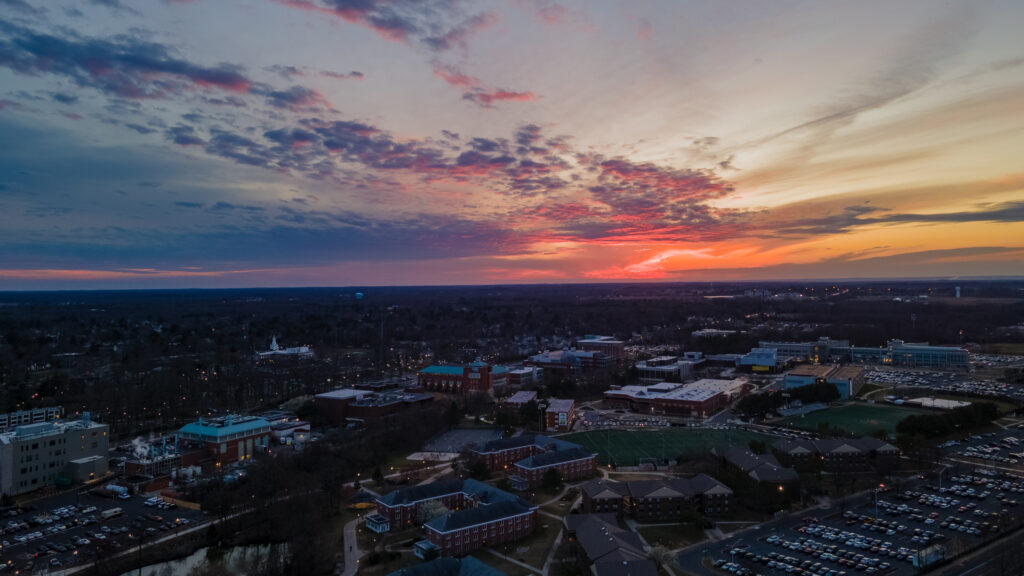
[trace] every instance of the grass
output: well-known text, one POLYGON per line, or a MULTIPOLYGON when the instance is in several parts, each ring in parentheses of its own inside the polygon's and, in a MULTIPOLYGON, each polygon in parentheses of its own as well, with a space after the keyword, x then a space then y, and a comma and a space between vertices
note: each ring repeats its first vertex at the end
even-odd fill
POLYGON ((507 561, 491 554, 486 551, 476 551, 471 556, 485 564, 509 576, 536 576, 534 573, 516 564, 507 561))
POLYGON ((983 402, 988 403, 995 404, 1002 415, 1016 410, 1020 407, 1016 404, 992 398, 965 396, 960 396, 952 394, 945 395, 941 394, 934 394, 935 398, 969 402, 974 403, 979 403, 983 402))
POLYGON ((877 430, 882 429, 891 434, 895 432, 896 425, 903 419, 912 415, 934 413, 927 410, 881 404, 850 404, 812 413, 804 416, 786 419, 784 423, 793 427, 816 431, 820 423, 826 423, 831 426, 855 435, 869 435, 877 430))
POLYGON ((858 393, 857 396, 862 398, 867 396, 873 392, 886 389, 891 389, 891 386, 885 386, 877 384, 872 384, 864 384, 858 393))
POLYGON ((635 466, 642 460, 650 459, 660 463, 663 456, 671 461, 680 456, 686 459, 693 459, 707 454, 713 446, 747 446, 751 440, 757 439, 770 444, 774 439, 768 436, 743 430, 726 429, 726 430, 691 428, 669 428, 655 431, 600 430, 565 435, 559 438, 580 444, 588 449, 598 453, 598 461, 602 466, 612 462, 617 465, 628 466, 635 466))
MULTIPOLYGON (((562 526, 561 521, 545 516, 537 516, 537 525, 534 531, 529 537, 514 543, 509 543, 509 549, 513 551, 507 555, 541 570, 562 526)), ((504 553, 504 548, 502 544, 497 551, 504 553)))
POLYGON ((669 549, 674 549, 690 545, 705 538, 705 532, 693 524, 679 524, 671 526, 637 526, 637 531, 650 546, 663 546, 669 549))
POLYGON ((1014 342, 1006 342, 1002 343, 994 343, 985 345, 985 350, 987 353, 991 353, 1011 355, 1024 355, 1024 343, 1014 342), (993 352, 989 352, 990 349, 993 352))

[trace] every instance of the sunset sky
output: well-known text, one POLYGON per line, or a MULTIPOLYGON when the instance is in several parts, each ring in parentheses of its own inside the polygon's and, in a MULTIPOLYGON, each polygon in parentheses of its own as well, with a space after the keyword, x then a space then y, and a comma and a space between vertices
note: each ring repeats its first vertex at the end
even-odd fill
POLYGON ((0 289, 39 289, 677 281, 1024 275, 1024 1, 830 2, 742 1, 392 0, 0 0, 0 289))

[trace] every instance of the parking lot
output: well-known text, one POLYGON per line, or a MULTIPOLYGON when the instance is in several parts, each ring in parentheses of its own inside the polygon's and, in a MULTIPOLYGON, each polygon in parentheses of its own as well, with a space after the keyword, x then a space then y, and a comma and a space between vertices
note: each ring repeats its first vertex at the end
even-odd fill
POLYGON ((68 493, 34 502, 30 508, 8 512, 0 521, 2 544, 0 563, 5 571, 39 572, 47 569, 72 566, 90 562, 98 556, 113 554, 158 535, 166 535, 186 526, 193 526, 204 521, 204 513, 177 507, 170 503, 142 496, 135 496, 125 499, 100 497, 86 493, 68 493))
POLYGON ((989 380, 976 379, 961 372, 943 372, 890 368, 875 368, 867 371, 865 375, 866 381, 871 384, 895 387, 918 388, 926 388, 939 393, 946 392, 956 395, 964 395, 987 398, 1013 400, 1024 403, 1024 388, 1012 386, 1005 383, 989 380))
POLYGON ((959 440, 950 440, 939 445, 939 447, 945 449, 947 457, 966 462, 974 462, 981 466, 988 466, 1009 471, 1018 471, 1024 475, 1024 423, 1000 431, 967 436, 959 440))
POLYGON ((918 572, 917 566, 973 549, 1015 522, 1020 515, 1024 481, 1003 475, 983 475, 965 471, 947 476, 943 486, 924 480, 914 482, 903 491, 888 490, 858 498, 846 509, 808 512, 806 516, 773 523, 709 546, 707 550, 692 550, 679 556, 679 564, 690 573, 726 573, 748 575, 788 574, 826 576, 842 576, 855 573, 909 575, 918 572), (705 553, 713 559, 715 567, 709 570, 698 561, 705 553))

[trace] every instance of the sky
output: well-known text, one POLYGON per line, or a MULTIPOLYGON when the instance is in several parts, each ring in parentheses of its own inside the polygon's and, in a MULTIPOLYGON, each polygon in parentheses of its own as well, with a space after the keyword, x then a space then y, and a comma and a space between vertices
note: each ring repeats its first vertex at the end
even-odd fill
POLYGON ((403 285, 1024 276, 1024 1, 803 1, 352 0, 0 0, 0 290, 47 289, 403 285))

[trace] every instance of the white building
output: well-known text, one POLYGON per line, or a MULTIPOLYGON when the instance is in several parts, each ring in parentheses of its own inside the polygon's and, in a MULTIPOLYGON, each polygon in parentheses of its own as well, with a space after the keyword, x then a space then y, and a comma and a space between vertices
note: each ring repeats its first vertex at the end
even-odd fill
POLYGON ((83 482, 106 474, 109 448, 109 429, 107 425, 91 421, 88 413, 84 413, 81 420, 64 423, 44 422, 19 426, 0 435, 0 492, 13 496, 29 492, 59 483, 83 482))

